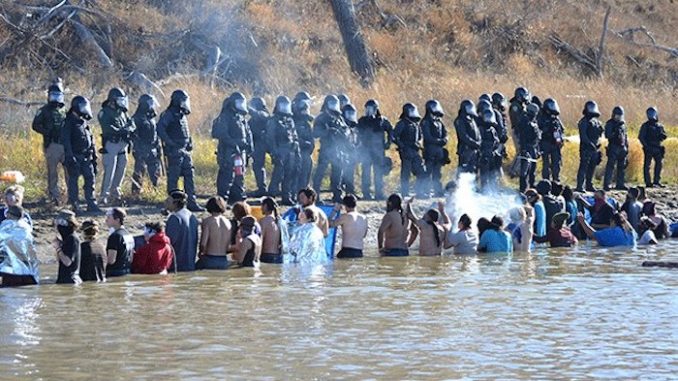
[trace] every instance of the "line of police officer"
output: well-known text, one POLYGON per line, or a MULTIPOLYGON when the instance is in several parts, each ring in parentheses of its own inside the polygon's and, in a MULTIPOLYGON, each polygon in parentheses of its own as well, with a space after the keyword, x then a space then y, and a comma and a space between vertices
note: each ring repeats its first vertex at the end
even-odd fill
MULTIPOLYGON (((393 165, 385 153, 394 142, 401 158, 400 191, 406 195, 410 193, 410 178, 414 176, 417 197, 442 196, 442 167, 450 162, 443 106, 436 100, 427 101, 423 119, 414 103, 405 103, 395 128, 381 113, 378 102, 372 99, 366 102, 364 115, 358 118, 356 109, 345 94, 325 96, 319 116, 315 117, 310 113, 312 98, 307 92, 300 92, 291 100, 284 96, 278 97, 271 113, 263 98, 255 97, 248 103, 243 93, 235 92, 224 100, 221 111, 213 123, 211 136, 218 141, 217 158, 219 169, 216 182, 217 192, 232 204, 246 198, 244 176, 250 158, 258 189, 249 196, 278 195, 284 204, 292 204, 297 190, 311 185, 319 190, 330 167, 330 191, 336 201, 345 193, 355 193, 354 177, 357 166, 362 165, 362 199, 384 199, 383 179, 393 165), (320 144, 315 172, 312 177, 313 157, 316 138, 320 144), (267 184, 266 156, 271 157, 273 172, 267 184)), ((99 211, 94 192, 98 153, 103 154, 104 175, 99 203, 116 204, 121 202, 121 188, 129 151, 135 158, 132 192, 139 193, 146 172, 155 186, 163 168, 163 152, 167 162, 168 192, 177 187, 179 178, 183 177, 189 208, 194 211, 204 210, 196 203, 192 155, 193 146, 187 118, 191 111, 189 94, 182 90, 173 91, 169 106, 156 121, 158 103, 152 95, 143 94, 132 117, 128 117, 129 100, 121 88, 111 89, 98 114, 103 146, 98 152, 88 121, 92 119, 91 102, 82 96, 75 96, 66 112, 62 80, 56 80, 48 87, 48 103, 39 110, 33 122, 33 129, 43 135, 45 155, 48 163, 48 195, 58 203, 57 163, 63 163, 67 171, 68 201, 75 210, 79 210, 78 179, 82 175, 88 211, 99 211)), ((462 100, 454 125, 457 137, 458 172, 479 174, 482 187, 497 187, 502 176, 502 163, 507 157, 508 121, 518 155, 511 169, 520 178, 520 191, 534 186, 537 159, 543 159, 542 178, 560 182, 564 130, 557 101, 549 98, 542 103, 524 87, 518 87, 508 107, 502 93, 483 94, 476 105, 470 100, 462 100)), ((577 190, 593 190, 592 179, 595 168, 602 160, 600 138, 604 134, 608 141, 604 188, 609 189, 616 168, 616 189, 624 189, 624 170, 628 162, 628 139, 622 106, 615 107, 605 126, 598 120, 600 112, 595 102, 587 101, 579 122, 580 162, 577 178, 577 190)), ((666 135, 655 107, 647 109, 648 120, 642 125, 639 137, 645 153, 644 172, 646 186, 659 186, 666 135), (653 180, 650 175, 651 161, 656 162, 653 180)))

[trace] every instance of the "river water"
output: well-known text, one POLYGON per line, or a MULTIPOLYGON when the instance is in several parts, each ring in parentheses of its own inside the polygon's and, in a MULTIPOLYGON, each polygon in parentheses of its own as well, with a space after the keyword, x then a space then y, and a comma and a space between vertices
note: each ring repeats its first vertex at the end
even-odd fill
MULTIPOLYGON (((250 269, 198 272, 167 277, 132 276, 102 284, 86 284, 80 287, 56 285, 0 290, 0 380, 174 380, 241 379, 252 380, 369 379, 388 380, 413 379, 610 379, 649 380, 676 379, 678 372, 678 270, 639 267, 642 260, 673 259, 678 242, 666 242, 659 248, 609 252, 585 244, 574 250, 488 256, 424 258, 367 258, 312 268, 264 266, 259 274, 250 269)), ((43 266, 43 274, 55 274, 54 267, 43 266)))

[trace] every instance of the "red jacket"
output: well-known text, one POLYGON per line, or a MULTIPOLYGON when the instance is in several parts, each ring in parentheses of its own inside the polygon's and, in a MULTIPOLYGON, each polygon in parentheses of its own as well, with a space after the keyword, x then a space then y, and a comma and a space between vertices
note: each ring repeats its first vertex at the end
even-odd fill
POLYGON ((163 233, 157 233, 150 238, 148 242, 136 251, 135 251, 132 264, 132 273, 143 274, 158 274, 165 270, 169 270, 173 260, 173 254, 170 239, 163 233))

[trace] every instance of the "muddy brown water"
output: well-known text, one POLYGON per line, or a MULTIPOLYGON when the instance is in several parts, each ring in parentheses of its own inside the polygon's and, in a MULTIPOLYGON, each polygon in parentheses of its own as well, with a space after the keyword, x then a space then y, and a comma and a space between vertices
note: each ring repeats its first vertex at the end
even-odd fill
POLYGON ((584 244, 574 250, 539 250, 534 254, 392 258, 367 257, 359 260, 336 260, 327 266, 307 267, 264 265, 259 273, 249 269, 197 272, 168 276, 132 276, 78 286, 54 285, 55 265, 42 266, 45 285, 15 289, 0 289, 0 380, 181 380, 234 379, 253 380, 370 379, 389 380, 412 379, 674 379, 678 373, 678 270, 640 267, 642 260, 675 260, 678 241, 668 241, 655 248, 611 251, 584 244))

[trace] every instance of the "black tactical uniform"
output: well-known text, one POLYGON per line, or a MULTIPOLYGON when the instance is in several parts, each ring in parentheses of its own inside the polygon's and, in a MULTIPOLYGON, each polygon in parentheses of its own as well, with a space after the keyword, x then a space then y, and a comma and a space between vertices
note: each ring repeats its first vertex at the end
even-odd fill
POLYGON ((58 81, 48 87, 48 100, 47 104, 41 107, 36 114, 32 123, 32 129, 43 136, 43 149, 47 166, 47 174, 48 186, 47 193, 50 199, 58 205, 60 201, 61 196, 58 184, 58 166, 60 163, 66 172, 64 149, 61 139, 61 133, 66 115, 64 108, 65 104, 62 83, 58 81))
POLYGON ((500 140, 497 133, 497 122, 495 116, 494 110, 490 108, 483 111, 481 122, 479 124, 479 128, 481 136, 479 168, 481 185, 484 190, 491 190, 496 189, 499 181, 502 156, 500 140))
POLYGON ((642 145, 644 154, 644 163, 643 167, 644 179, 646 186, 650 187, 654 186, 663 187, 661 183, 661 174, 664 156, 665 156, 665 147, 661 144, 668 137, 663 125, 658 122, 658 113, 655 107, 650 107, 646 112, 648 120, 641 126, 639 134, 639 139, 642 145), (654 174, 654 180, 653 182, 650 173, 650 169, 653 159, 655 163, 654 174))
POLYGON ((441 179, 442 175, 442 166, 449 163, 449 155, 445 147, 448 141, 447 131, 445 126, 442 121, 444 114, 443 108, 437 100, 429 100, 426 104, 426 112, 424 117, 421 122, 421 127, 424 147, 423 154, 426 170, 426 188, 423 193, 428 193, 432 190, 435 196, 440 197, 444 195, 441 179))
POLYGON ((192 149, 192 141, 189 130, 187 118, 191 111, 190 104, 190 98, 186 92, 182 90, 175 90, 172 94, 169 107, 160 116, 157 127, 158 134, 163 144, 168 166, 167 173, 167 191, 169 193, 177 188, 179 177, 183 177, 184 181, 184 189, 188 199, 188 208, 192 211, 201 211, 205 210, 196 203, 194 177, 194 170, 191 153, 192 149))
POLYGON ((342 191, 341 187, 342 171, 347 161, 346 153, 342 150, 349 138, 349 131, 341 115, 339 100, 334 95, 326 96, 322 113, 314 120, 314 136, 319 138, 321 146, 318 158, 318 162, 314 176, 313 183, 314 188, 320 191, 323 178, 328 166, 332 165, 331 170, 330 187, 333 194, 333 199, 338 202, 341 201, 341 197, 342 191))
POLYGON ((415 189, 418 195, 428 197, 428 195, 423 195, 426 170, 421 154, 423 135, 422 137, 421 128, 419 124, 421 117, 415 105, 407 102, 404 106, 398 122, 395 127, 393 137, 395 143, 398 149, 401 162, 401 172, 400 176, 401 186, 401 193, 405 198, 409 193, 409 183, 411 174, 416 177, 416 184, 415 189))
POLYGON ((292 104, 293 118, 299 142, 300 152, 299 175, 299 182, 295 190, 303 189, 309 186, 311 181, 312 168, 313 162, 312 155, 315 148, 315 142, 313 134, 313 124, 314 118, 310 113, 310 98, 307 93, 298 93, 292 104))
POLYGON ((538 126, 537 119, 540 107, 532 103, 528 105, 525 115, 521 119, 517 126, 520 132, 520 136, 519 145, 521 149, 519 154, 520 166, 520 192, 524 192, 528 188, 533 188, 535 183, 536 164, 540 154, 539 148, 541 136, 541 131, 538 126))
POLYGON ((542 132, 542 138, 540 144, 543 162, 542 173, 542 178, 548 180, 552 180, 556 182, 560 182, 560 173, 562 166, 562 156, 561 152, 564 141, 564 128, 559 116, 560 111, 557 102, 553 99, 549 98, 544 101, 541 116, 538 120, 539 126, 542 132))
POLYGON ((355 172, 359 159, 358 155, 360 143, 358 139, 357 122, 357 110, 352 104, 348 103, 342 109, 342 116, 348 128, 348 138, 343 149, 346 159, 346 164, 342 172, 342 183, 346 193, 355 195, 355 172))
POLYGON ((458 173, 471 173, 476 174, 478 168, 480 151, 481 135, 476 123, 477 113, 474 105, 471 100, 464 100, 461 103, 458 115, 454 122, 456 132, 458 141, 457 147, 458 163, 458 173))
POLYGON ((528 90, 524 87, 520 87, 515 89, 514 97, 509 100, 510 103, 509 108, 509 118, 511 123, 512 135, 513 141, 517 152, 520 152, 519 144, 520 136, 520 132, 518 128, 520 121, 525 114, 527 105, 530 103, 530 95, 528 90))
POLYGON ((244 186, 244 173, 246 166, 247 154, 253 151, 250 144, 252 140, 250 130, 246 119, 247 111, 246 99, 242 93, 234 92, 224 102, 219 116, 213 121, 211 137, 218 140, 217 161, 219 168, 217 179, 217 192, 231 205, 246 198, 244 186))
POLYGON ((138 107, 132 118, 136 129, 132 137, 133 155, 135 159, 132 187, 132 192, 137 194, 140 192, 144 176, 147 171, 153 187, 157 186, 158 180, 161 170, 161 156, 162 148, 157 133, 155 116, 157 116, 157 102, 153 96, 148 94, 144 94, 139 98, 138 107))
POLYGON ((256 97, 249 102, 249 112, 250 118, 248 122, 251 131, 254 146, 252 156, 253 161, 252 166, 257 186, 257 191, 252 195, 255 197, 262 197, 268 193, 266 179, 265 159, 267 154, 270 154, 269 142, 269 138, 266 131, 266 127, 269 118, 269 114, 264 98, 256 97))
POLYGON ((577 175, 577 191, 583 191, 585 182, 587 192, 595 190, 592 183, 595 167, 602 162, 602 153, 600 150, 600 138, 603 134, 604 129, 601 122, 598 119, 600 112, 596 103, 592 101, 587 101, 583 113, 583 118, 579 121, 578 126, 580 138, 580 163, 577 175))
POLYGON ((269 120, 266 128, 269 134, 271 142, 271 149, 274 165, 271 181, 271 189, 276 191, 281 187, 281 192, 282 204, 287 205, 292 205, 296 195, 299 175, 300 152, 297 132, 294 123, 290 100, 284 96, 280 96, 276 100, 273 114, 269 120))
POLYGON ((384 178, 386 167, 386 158, 385 151, 390 147, 393 133, 393 128, 388 119, 382 116, 379 110, 379 106, 377 100, 368 100, 365 105, 365 115, 358 120, 358 138, 361 144, 360 154, 362 178, 361 187, 363 199, 372 199, 371 186, 372 175, 374 178, 374 198, 378 200, 385 200, 384 189, 384 178))
POLYGON ((607 121, 604 128, 605 132, 605 136, 608 141, 607 152, 607 161, 604 180, 604 189, 609 191, 615 166, 617 170, 616 183, 616 188, 620 190, 626 190, 625 181, 625 169, 627 165, 629 148, 627 130, 624 119, 624 109, 620 106, 616 106, 613 110, 611 119, 607 121))
POLYGON ((88 211, 100 212, 95 200, 94 189, 96 170, 96 163, 97 155, 93 135, 87 121, 92 120, 92 113, 90 103, 87 99, 81 96, 75 96, 72 101, 70 109, 67 114, 61 134, 61 141, 64 146, 68 176, 67 182, 68 188, 68 201, 76 213, 79 211, 78 181, 81 175, 84 180, 84 195, 87 203, 88 211))

